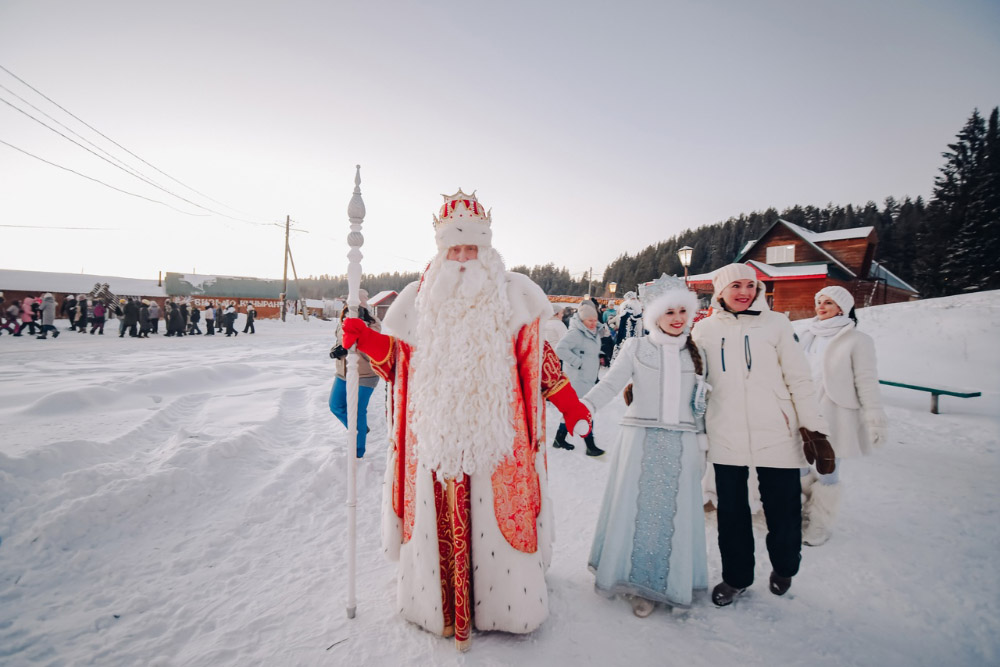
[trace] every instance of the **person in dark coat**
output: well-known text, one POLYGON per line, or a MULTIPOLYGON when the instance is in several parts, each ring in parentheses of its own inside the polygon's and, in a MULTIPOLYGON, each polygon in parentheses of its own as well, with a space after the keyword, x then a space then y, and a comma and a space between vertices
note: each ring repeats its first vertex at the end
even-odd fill
POLYGON ((148 301, 144 299, 141 302, 138 319, 139 321, 139 337, 148 338, 151 327, 149 315, 149 306, 148 301))
POLYGON ((179 305, 175 303, 168 304, 169 310, 167 317, 167 336, 184 336, 184 322, 182 313, 179 305))
MULTIPOLYGON (((138 337, 137 327, 139 316, 139 308, 137 303, 130 296, 125 304, 124 313, 124 320, 123 324, 125 329, 128 329, 130 337, 138 337)), ((123 338, 124 331, 119 335, 123 338)))
POLYGON ((246 323, 244 328, 243 333, 247 333, 249 329, 250 335, 255 333, 254 323, 256 315, 256 310, 251 302, 247 307, 246 323))
POLYGON ((60 312, 62 317, 69 320, 70 324, 70 330, 74 330, 76 326, 75 322, 76 318, 77 298, 73 295, 69 295, 64 300, 61 306, 60 312))
POLYGON ((190 323, 188 333, 191 335, 201 335, 202 333, 199 327, 199 322, 201 318, 201 312, 197 306, 198 305, 192 305, 189 316, 190 323))
POLYGON ((226 309, 225 314, 226 336, 234 335, 235 336, 239 334, 234 328, 237 317, 235 303, 231 303, 226 309))

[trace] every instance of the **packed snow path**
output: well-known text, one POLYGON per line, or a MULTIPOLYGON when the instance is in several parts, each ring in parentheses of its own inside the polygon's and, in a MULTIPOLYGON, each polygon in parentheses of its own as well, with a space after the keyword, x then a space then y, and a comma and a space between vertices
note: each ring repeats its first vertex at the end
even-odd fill
MULTIPOLYGON (((557 542, 550 577, 550 619, 531 636, 475 633, 470 654, 456 654, 451 641, 429 635, 395 614, 395 566, 382 558, 378 533, 386 432, 382 389, 373 395, 368 457, 359 466, 358 616, 345 618, 344 545, 346 514, 345 432, 326 407, 334 365, 327 355, 333 332, 330 322, 260 322, 256 336, 136 340, 65 333, 55 340, 0 338, 0 665, 281 665, 398 664, 982 665, 1000 662, 1000 442, 1000 354, 994 340, 1000 327, 1000 295, 993 293, 862 310, 862 329, 875 336, 883 377, 932 381, 980 389, 982 399, 942 399, 942 415, 930 415, 925 394, 885 388, 891 441, 872 458, 843 463, 844 506, 832 540, 821 548, 804 547, 802 569, 787 597, 777 598, 765 589, 769 569, 762 531, 758 530, 756 583, 734 606, 717 610, 702 593, 691 610, 635 618, 627 603, 594 595, 586 560, 608 465, 576 451, 548 450, 557 542)), ((622 402, 598 413, 597 443, 611 449, 622 402)), ((713 514, 708 527, 711 581, 720 579, 713 514)), ((558 417, 549 411, 550 435, 558 417)))

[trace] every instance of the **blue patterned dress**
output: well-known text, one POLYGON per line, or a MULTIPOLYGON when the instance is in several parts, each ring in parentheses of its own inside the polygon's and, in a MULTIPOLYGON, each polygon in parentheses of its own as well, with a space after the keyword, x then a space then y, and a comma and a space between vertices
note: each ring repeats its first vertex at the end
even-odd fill
POLYGON ((687 349, 658 345, 648 338, 629 340, 603 381, 584 398, 598 408, 634 378, 634 401, 626 413, 611 465, 588 564, 595 577, 595 589, 602 595, 631 594, 670 606, 690 606, 694 590, 707 588, 707 550, 701 484, 704 454, 698 446, 697 432, 703 432, 704 386, 696 374, 687 349), (669 386, 651 400, 640 400, 639 390, 656 394, 656 386, 669 386), (664 401, 678 400, 677 410, 663 407, 664 401), (662 373, 676 376, 665 382, 662 373))

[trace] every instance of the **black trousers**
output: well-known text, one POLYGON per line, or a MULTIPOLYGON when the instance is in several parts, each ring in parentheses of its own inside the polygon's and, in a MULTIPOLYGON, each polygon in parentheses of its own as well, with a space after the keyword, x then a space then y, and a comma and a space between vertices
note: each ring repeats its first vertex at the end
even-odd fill
POLYGON ((215 321, 212 319, 206 319, 206 335, 214 335, 214 331, 215 321))
MULTIPOLYGON (((748 497, 749 467, 714 464, 718 502, 718 537, 724 581, 735 588, 747 587, 754 581, 754 540, 751 514, 748 497)), ((756 471, 768 531, 766 543, 773 571, 780 576, 791 577, 798 573, 801 554, 801 496, 800 473, 798 468, 777 468, 757 467, 756 471)))

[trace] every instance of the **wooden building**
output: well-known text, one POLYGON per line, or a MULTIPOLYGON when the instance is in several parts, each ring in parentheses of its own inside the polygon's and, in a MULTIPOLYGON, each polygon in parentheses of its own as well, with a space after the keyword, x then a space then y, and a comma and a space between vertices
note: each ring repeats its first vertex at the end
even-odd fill
MULTIPOLYGON (((280 318, 283 281, 275 279, 176 273, 167 272, 165 276, 164 287, 169 298, 174 301, 192 303, 202 308, 212 304, 217 307, 234 303, 238 312, 245 313, 247 305, 252 304, 257 312, 257 319, 267 319, 280 318)), ((288 285, 286 313, 298 314, 300 309, 298 289, 294 282, 288 285)))
POLYGON ((121 298, 144 299, 157 302, 162 308, 168 297, 164 287, 155 279, 139 279, 100 275, 0 269, 0 289, 3 293, 5 307, 15 301, 21 301, 28 296, 37 298, 47 293, 52 293, 56 302, 56 318, 62 318, 61 307, 66 298, 89 294, 97 287, 107 283, 109 291, 121 298))
MULTIPOLYGON (((826 285, 838 285, 846 288, 855 296, 857 308, 918 299, 918 291, 873 259, 879 242, 873 226, 816 233, 779 218, 759 239, 748 244, 734 260, 752 266, 765 286, 768 304, 774 311, 786 313, 793 320, 814 316, 814 294, 826 285)), ((713 272, 689 277, 689 283, 706 304, 711 299, 713 272)))

